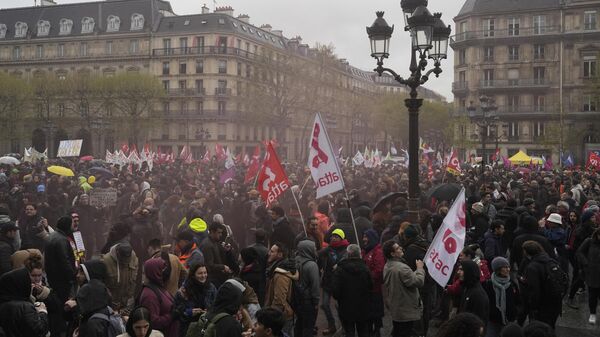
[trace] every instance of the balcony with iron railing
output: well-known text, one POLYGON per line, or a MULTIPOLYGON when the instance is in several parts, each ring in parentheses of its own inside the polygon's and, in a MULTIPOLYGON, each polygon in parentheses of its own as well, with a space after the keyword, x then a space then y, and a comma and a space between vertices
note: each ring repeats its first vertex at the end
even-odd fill
POLYGON ((560 26, 541 26, 537 27, 520 27, 517 29, 499 29, 489 30, 469 31, 457 34, 451 37, 450 38, 450 45, 471 40, 482 39, 512 38, 511 39, 523 37, 542 36, 551 35, 560 33, 560 26))
POLYGON ((479 89, 508 89, 515 88, 513 89, 532 88, 548 88, 550 85, 550 81, 544 78, 536 78, 532 79, 513 79, 491 80, 479 80, 479 89))
POLYGON ((122 59, 146 57, 150 57, 148 49, 134 52, 125 51, 123 52, 116 52, 114 51, 109 53, 102 51, 90 51, 86 53, 66 53, 62 55, 52 52, 47 52, 41 57, 37 55, 28 53, 22 54, 17 58, 12 55, 5 54, 5 57, 1 57, 2 54, 0 52, 0 64, 7 63, 45 63, 54 61, 59 62, 65 62, 77 60, 111 59, 122 59))
POLYGON ((161 48, 152 50, 152 55, 158 57, 184 56, 189 55, 225 55, 238 56, 246 58, 253 59, 257 58, 259 55, 248 51, 243 49, 230 47, 208 46, 203 46, 201 47, 194 47, 172 48, 161 48))
POLYGON ((152 115, 157 118, 161 118, 171 120, 189 121, 206 120, 226 121, 238 119, 242 117, 242 113, 237 111, 232 111, 210 110, 202 109, 204 110, 192 109, 182 109, 178 110, 171 110, 167 111, 163 110, 155 110, 152 115))
POLYGON ((460 92, 468 90, 469 86, 467 81, 459 81, 457 82, 453 82, 452 85, 452 91, 455 92, 460 92))
POLYGON ((215 88, 215 95, 218 96, 231 96, 232 94, 232 89, 230 88, 215 88))
POLYGON ((174 88, 172 89, 168 89, 167 92, 169 96, 205 96, 206 94, 206 89, 204 88, 174 88))

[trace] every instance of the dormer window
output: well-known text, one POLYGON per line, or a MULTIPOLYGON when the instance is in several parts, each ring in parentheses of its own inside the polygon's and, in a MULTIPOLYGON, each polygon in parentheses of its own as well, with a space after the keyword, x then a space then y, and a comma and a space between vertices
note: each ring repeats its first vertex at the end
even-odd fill
POLYGON ((59 35, 70 35, 72 30, 73 22, 72 20, 63 18, 63 19, 60 20, 59 25, 59 35))
POLYGON ((142 30, 144 26, 144 16, 140 14, 134 13, 131 17, 131 25, 130 30, 134 31, 135 30, 142 30))
POLYGON ((41 20, 37 22, 37 36, 48 36, 50 29, 50 23, 49 21, 41 20))
POLYGON ((82 26, 81 33, 84 34, 88 34, 93 32, 94 31, 95 23, 94 19, 90 17, 84 17, 82 20, 82 26))
POLYGON ((107 32, 118 32, 120 28, 120 19, 119 17, 114 15, 109 15, 107 21, 107 32))
POLYGON ((26 37, 28 29, 28 27, 26 23, 22 22, 17 22, 15 25, 15 38, 22 38, 26 37))
POLYGON ((4 39, 6 35, 7 29, 7 28, 6 24, 0 24, 0 39, 4 39))

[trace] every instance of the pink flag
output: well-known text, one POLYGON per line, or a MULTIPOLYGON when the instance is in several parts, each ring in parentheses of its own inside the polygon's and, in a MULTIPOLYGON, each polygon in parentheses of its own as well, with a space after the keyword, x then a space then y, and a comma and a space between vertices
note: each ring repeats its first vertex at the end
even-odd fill
POLYGON ((507 157, 506 156, 502 156, 503 164, 505 169, 507 169, 511 167, 511 163, 507 157))
POLYGON ((232 167, 224 171, 220 177, 220 182, 221 184, 225 184, 231 181, 235 176, 235 166, 232 166, 232 167))
POLYGON ((439 229, 425 256, 425 262, 428 271, 432 278, 442 287, 446 286, 451 275, 455 264, 460 253, 464 247, 466 232, 466 218, 465 213, 466 209, 465 196, 465 189, 463 188, 455 200, 451 208, 443 221, 442 225, 439 229))

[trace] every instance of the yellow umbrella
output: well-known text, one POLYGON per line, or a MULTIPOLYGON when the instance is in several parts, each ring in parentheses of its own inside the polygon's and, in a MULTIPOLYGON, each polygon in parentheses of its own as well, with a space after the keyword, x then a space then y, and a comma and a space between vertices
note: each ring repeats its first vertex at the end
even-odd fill
POLYGON ((47 168, 47 171, 61 176, 74 176, 74 172, 70 169, 65 167, 59 166, 51 166, 47 168))

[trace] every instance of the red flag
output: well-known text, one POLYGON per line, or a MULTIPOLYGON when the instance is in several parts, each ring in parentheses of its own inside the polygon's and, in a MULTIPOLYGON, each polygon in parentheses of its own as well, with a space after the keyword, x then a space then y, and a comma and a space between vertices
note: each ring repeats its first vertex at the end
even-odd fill
POLYGON ((127 155, 129 152, 129 148, 128 144, 123 144, 121 148, 121 151, 127 155))
POLYGON ((240 151, 240 153, 236 155, 234 159, 235 163, 239 163, 238 164, 241 162, 242 158, 242 154, 240 151))
POLYGON ((191 151, 189 146, 185 145, 182 150, 179 157, 184 163, 188 164, 192 163, 193 160, 191 151))
POLYGON ((273 202, 285 192, 290 186, 287 175, 286 174, 282 167, 272 144, 267 145, 267 153, 258 177, 258 190, 266 204, 266 207, 269 208, 273 202))
POLYGON ((450 158, 447 165, 446 171, 450 173, 456 175, 460 175, 461 171, 460 163, 458 159, 456 151, 452 151, 450 158))
POLYGON ((255 178, 259 171, 260 167, 260 147, 257 145, 255 148, 255 150, 246 173, 244 182, 245 184, 249 184, 255 178))
POLYGON ((496 162, 498 159, 498 157, 500 153, 500 149, 498 148, 497 148, 494 154, 493 154, 491 158, 492 162, 496 162))
POLYGON ((205 163, 210 163, 211 158, 209 149, 207 147, 205 154, 203 155, 202 162, 205 163))
POLYGON ((600 156, 598 156, 595 152, 591 151, 589 153, 588 160, 586 166, 589 170, 589 168, 593 168, 596 170, 600 170, 600 156))
POLYGON ((147 154, 151 152, 150 149, 150 144, 146 143, 145 144, 143 150, 144 153, 147 154))
POLYGON ((227 157, 226 151, 225 150, 221 145, 217 143, 215 146, 215 155, 217 156, 217 160, 220 161, 225 160, 227 157))

